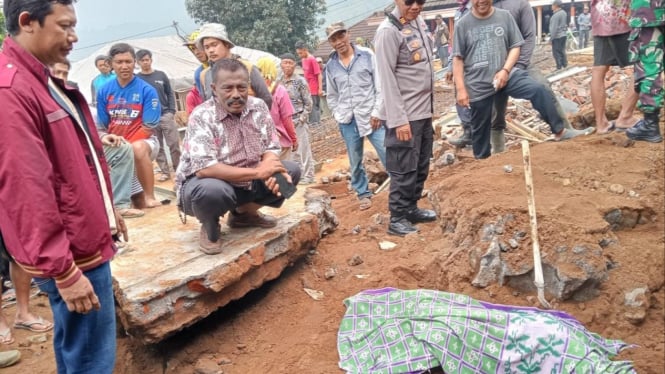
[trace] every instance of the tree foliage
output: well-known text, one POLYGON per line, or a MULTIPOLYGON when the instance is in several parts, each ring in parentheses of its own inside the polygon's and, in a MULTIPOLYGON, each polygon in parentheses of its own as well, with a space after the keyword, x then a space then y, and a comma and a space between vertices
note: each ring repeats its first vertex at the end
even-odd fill
POLYGON ((0 49, 6 35, 5 22, 4 14, 0 11, 0 49))
POLYGON ((315 33, 324 20, 318 17, 326 11, 325 0, 248 0, 244 1, 232 0, 186 0, 186 7, 190 16, 199 23, 215 22, 224 24, 229 32, 229 38, 236 44, 240 46, 262 50, 277 54, 294 51, 295 41, 302 40, 315 47, 317 40, 315 33))

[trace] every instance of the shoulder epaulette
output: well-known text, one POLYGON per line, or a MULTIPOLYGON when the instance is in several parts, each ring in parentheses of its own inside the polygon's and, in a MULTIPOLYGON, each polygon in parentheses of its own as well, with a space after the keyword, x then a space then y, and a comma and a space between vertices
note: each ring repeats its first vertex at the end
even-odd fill
POLYGON ((11 87, 14 78, 18 70, 17 66, 11 63, 6 61, 5 59, 0 59, 0 88, 6 88, 11 87))
POLYGON ((405 18, 401 16, 398 20, 392 13, 386 11, 384 13, 388 19, 397 29, 401 31, 404 27, 404 26, 407 22, 405 18))

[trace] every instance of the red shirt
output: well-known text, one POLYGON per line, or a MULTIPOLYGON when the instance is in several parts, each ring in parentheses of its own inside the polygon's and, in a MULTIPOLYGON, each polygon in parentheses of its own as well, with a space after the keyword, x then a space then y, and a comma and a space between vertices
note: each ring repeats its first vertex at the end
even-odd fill
POLYGON ((319 83, 318 78, 321 73, 320 67, 314 56, 310 55, 302 60, 302 65, 304 72, 304 76, 308 84, 309 89, 311 95, 319 95, 319 83))
POLYGON ((54 278, 58 287, 68 287, 81 277, 81 272, 92 269, 110 260, 115 252, 101 190, 101 186, 88 142, 92 143, 105 177, 107 191, 111 191, 110 181, 101 143, 86 101, 78 90, 65 86, 59 78, 53 80, 79 109, 79 116, 83 118, 83 127, 73 118, 70 109, 61 106, 51 94, 48 85, 48 68, 11 39, 7 38, 0 53, 0 102, 4 106, 0 113, 0 124, 3 134, 0 139, 0 227, 9 252, 20 266, 34 277, 54 278))

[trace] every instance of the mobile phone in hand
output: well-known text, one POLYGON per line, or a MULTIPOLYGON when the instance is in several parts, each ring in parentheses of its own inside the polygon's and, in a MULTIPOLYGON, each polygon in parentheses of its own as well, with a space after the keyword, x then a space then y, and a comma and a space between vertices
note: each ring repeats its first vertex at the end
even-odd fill
POLYGON ((272 176, 275 178, 277 182, 279 187, 279 191, 284 198, 288 198, 292 196, 297 190, 297 189, 293 184, 288 182, 286 178, 280 173, 276 173, 272 176))

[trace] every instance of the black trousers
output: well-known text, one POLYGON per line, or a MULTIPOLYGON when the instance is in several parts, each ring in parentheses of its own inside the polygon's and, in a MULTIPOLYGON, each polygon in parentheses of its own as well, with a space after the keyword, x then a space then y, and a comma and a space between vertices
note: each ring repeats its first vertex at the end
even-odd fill
POLYGON ((397 139, 395 128, 387 129, 385 141, 387 170, 391 178, 389 200, 389 210, 392 217, 401 217, 417 207, 417 202, 421 197, 425 182, 429 173, 429 168, 433 145, 433 135, 432 118, 410 122, 412 140, 404 142, 397 139))
MULTIPOLYGON (((267 188, 263 180, 253 180, 251 191, 234 186, 225 181, 214 178, 199 178, 195 176, 187 180, 181 190, 183 207, 185 214, 196 217, 205 229, 211 241, 217 241, 220 235, 219 218, 236 207, 252 202, 264 206, 279 208, 286 199, 275 195, 267 188)), ((297 163, 289 161, 281 161, 292 179, 293 184, 297 185, 300 179, 301 171, 297 163)))
POLYGON ((552 39, 552 50, 553 56, 555 60, 556 66, 557 69, 561 69, 567 67, 567 58, 565 50, 567 38, 566 36, 560 38, 552 39))
POLYGON ((491 153, 491 145, 490 140, 493 106, 495 98, 495 94, 488 97, 471 103, 471 118, 472 140, 472 146, 475 159, 482 159, 490 157, 491 153))

